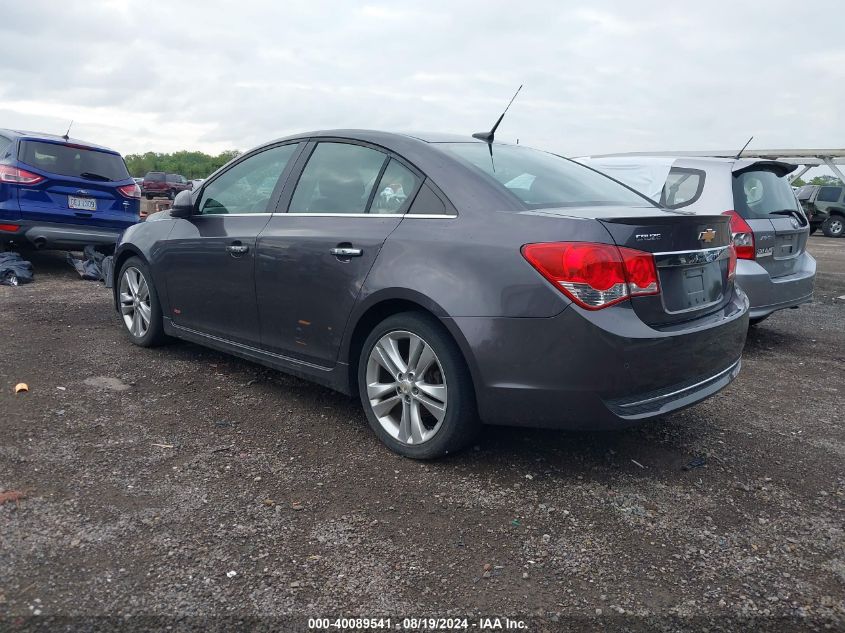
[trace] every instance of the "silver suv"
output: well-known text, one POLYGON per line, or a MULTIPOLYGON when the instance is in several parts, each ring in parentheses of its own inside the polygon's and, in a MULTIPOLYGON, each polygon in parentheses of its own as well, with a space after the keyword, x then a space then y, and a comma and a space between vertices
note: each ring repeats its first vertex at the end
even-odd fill
POLYGON ((796 166, 771 160, 698 157, 646 154, 622 154, 577 158, 580 162, 608 175, 651 198, 663 206, 700 214, 722 213, 731 216, 731 230, 738 257, 736 280, 750 298, 750 323, 758 323, 777 310, 796 307, 812 298, 816 261, 805 249, 811 227, 786 177, 796 166))

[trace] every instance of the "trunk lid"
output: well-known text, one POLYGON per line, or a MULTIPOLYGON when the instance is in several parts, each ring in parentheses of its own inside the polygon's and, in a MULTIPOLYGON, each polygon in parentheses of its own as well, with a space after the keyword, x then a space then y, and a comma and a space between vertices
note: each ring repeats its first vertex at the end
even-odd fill
POLYGON ((524 212, 531 215, 562 216, 596 221, 605 228, 616 245, 654 254, 660 288, 660 294, 633 297, 629 300, 638 317, 646 323, 657 327, 691 320, 716 311, 729 302, 734 282, 728 279, 729 249, 732 240, 729 217, 724 215, 701 215, 682 210, 662 209, 656 206, 638 207, 622 206, 590 207, 544 209, 524 212))
POLYGON ((800 257, 805 251, 810 229, 808 220, 785 176, 794 170, 794 166, 774 161, 760 161, 747 165, 739 164, 733 171, 733 187, 734 209, 748 224, 754 233, 756 262, 767 271, 772 279, 796 273, 801 269, 800 257))
POLYGON ((655 216, 603 217, 599 212, 597 219, 609 232, 617 245, 654 254, 661 292, 657 295, 631 298, 632 306, 642 320, 650 325, 660 326, 690 320, 719 309, 729 301, 732 282, 728 279, 729 247, 731 240, 729 220, 726 216, 711 216, 655 210, 655 216))

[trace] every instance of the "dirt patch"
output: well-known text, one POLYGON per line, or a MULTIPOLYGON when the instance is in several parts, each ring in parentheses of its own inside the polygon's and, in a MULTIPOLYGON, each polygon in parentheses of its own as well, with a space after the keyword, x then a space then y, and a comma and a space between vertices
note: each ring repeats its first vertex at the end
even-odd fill
POLYGON ((815 303, 778 314, 751 330, 740 377, 720 395, 663 421, 615 433, 567 433, 490 427, 475 448, 434 463, 420 463, 396 457, 376 442, 356 402, 320 387, 186 343, 146 351, 128 343, 103 285, 80 280, 59 255, 35 254, 36 283, 16 288, 0 287, 0 328, 5 333, 0 355, 0 491, 24 490, 28 498, 0 505, 0 611, 10 615, 214 615, 242 617, 300 615, 514 615, 559 618, 632 617, 644 627, 676 618, 695 628, 723 628, 728 617, 756 617, 760 629, 825 620, 843 626, 845 586, 845 381, 845 241, 812 237, 809 248, 820 259, 815 303), (31 392, 14 395, 14 384, 28 382, 31 392), (700 456, 706 465, 686 471, 682 467, 700 456))

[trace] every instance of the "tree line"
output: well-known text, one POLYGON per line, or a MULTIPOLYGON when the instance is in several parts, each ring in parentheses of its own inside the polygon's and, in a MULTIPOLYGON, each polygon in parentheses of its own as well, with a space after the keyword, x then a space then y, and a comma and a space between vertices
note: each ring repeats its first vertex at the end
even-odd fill
POLYGON ((814 185, 828 185, 841 186, 842 184, 838 178, 828 175, 823 175, 821 176, 817 176, 808 181, 803 180, 799 177, 792 180, 791 185, 800 187, 807 184, 814 185))
POLYGON ((173 153, 165 153, 147 152, 143 154, 129 154, 124 157, 128 170, 133 177, 144 177, 148 171, 161 171, 183 175, 188 179, 205 178, 215 170, 240 154, 238 150, 226 150, 217 155, 211 155, 197 151, 180 151, 173 153))

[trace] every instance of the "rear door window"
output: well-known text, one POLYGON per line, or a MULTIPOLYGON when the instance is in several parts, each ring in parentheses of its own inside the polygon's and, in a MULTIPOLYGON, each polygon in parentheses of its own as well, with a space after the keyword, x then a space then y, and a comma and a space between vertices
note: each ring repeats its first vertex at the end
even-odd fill
POLYGON ((821 188, 817 197, 817 201, 824 202, 835 202, 839 200, 840 193, 842 192, 842 188, 833 186, 825 186, 821 188))
POLYGON ((661 206, 677 209, 694 203, 701 195, 705 180, 705 171, 693 169, 673 167, 669 173, 661 195, 661 206))
POLYGON ((4 136, 0 135, 0 158, 4 158, 11 144, 11 139, 4 136))
POLYGON ((120 155, 75 145, 23 140, 20 147, 19 160, 24 163, 53 174, 102 181, 117 181, 129 179, 129 174, 123 159, 120 155))
POLYGON ((780 177, 771 171, 763 170, 750 170, 735 174, 733 178, 733 188, 735 209, 744 219, 771 219, 772 212, 798 209, 798 203, 793 191, 785 177, 780 177))
MULTIPOLYGON (((357 214, 366 213, 377 181, 387 158, 384 153, 364 146, 335 142, 321 142, 316 147, 308 161, 297 184, 288 209, 289 213, 340 214, 357 214)), ((391 198, 384 200, 385 204, 394 204, 399 200, 394 193, 391 198)))

